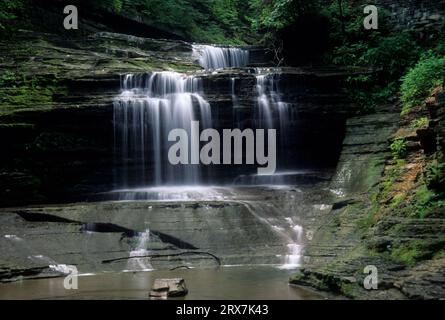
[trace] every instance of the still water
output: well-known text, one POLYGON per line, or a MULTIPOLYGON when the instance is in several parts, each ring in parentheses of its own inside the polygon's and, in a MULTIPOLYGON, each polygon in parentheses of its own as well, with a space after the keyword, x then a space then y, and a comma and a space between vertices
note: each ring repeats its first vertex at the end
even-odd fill
POLYGON ((189 292, 186 297, 177 299, 191 300, 196 299, 213 299, 217 300, 230 299, 298 300, 317 299, 325 299, 321 294, 288 284, 288 279, 292 271, 280 269, 268 266, 266 267, 257 266, 253 267, 222 267, 215 269, 195 269, 167 271, 108 273, 80 276, 78 280, 78 290, 65 290, 63 286, 63 278, 36 279, 0 284, 0 299, 148 299, 148 294, 155 278, 172 278, 181 277, 185 279, 189 292))

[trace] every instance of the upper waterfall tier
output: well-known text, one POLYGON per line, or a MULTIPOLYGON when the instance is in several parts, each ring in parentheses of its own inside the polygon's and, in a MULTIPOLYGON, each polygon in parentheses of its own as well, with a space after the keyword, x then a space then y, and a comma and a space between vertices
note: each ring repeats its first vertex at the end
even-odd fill
POLYGON ((207 45, 193 45, 193 53, 199 60, 200 65, 207 70, 221 69, 225 68, 236 67, 246 67, 249 62, 249 51, 243 49, 231 47, 227 48, 207 45))
POLYGON ((124 76, 121 83, 122 91, 114 103, 114 120, 115 152, 123 164, 122 172, 116 177, 120 186, 131 184, 146 185, 153 182, 157 184, 173 182, 188 183, 194 184, 198 182, 200 173, 197 166, 186 167, 169 165, 164 155, 168 145, 168 135, 171 130, 177 128, 182 128, 190 132, 191 121, 199 120, 204 127, 211 126, 211 107, 199 93, 201 89, 201 79, 173 72, 155 72, 151 74, 141 74, 137 75, 129 74, 124 76), (193 107, 194 103, 198 105, 198 113, 193 107), (151 170, 145 166, 152 164, 151 170), (153 174, 147 174, 152 170, 153 174))

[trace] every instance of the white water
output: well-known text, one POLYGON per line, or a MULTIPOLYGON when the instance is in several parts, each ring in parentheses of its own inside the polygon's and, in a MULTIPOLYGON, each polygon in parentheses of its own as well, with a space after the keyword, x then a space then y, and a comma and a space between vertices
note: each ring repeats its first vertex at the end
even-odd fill
POLYGON ((289 253, 290 254, 286 255, 284 264, 280 267, 283 269, 292 269, 301 266, 301 262, 303 245, 303 227, 299 225, 294 225, 291 219, 287 219, 287 220, 291 226, 295 234, 294 237, 294 242, 288 244, 289 253))
POLYGON ((234 48, 230 47, 229 48, 219 47, 207 45, 193 45, 194 56, 199 59, 198 60, 200 64, 204 69, 209 70, 221 69, 235 67, 246 67, 249 62, 249 51, 238 48, 234 48))
MULTIPOLYGON (((146 231, 139 234, 137 238, 137 245, 134 251, 130 251, 130 257, 138 257, 145 256, 149 254, 149 250, 146 250, 150 240, 150 231, 148 228, 146 231)), ((144 257, 146 258, 133 258, 128 260, 127 267, 126 271, 150 271, 154 269, 149 261, 150 258, 144 257)))
POLYGON ((188 201, 221 201, 227 199, 231 193, 231 189, 222 187, 197 186, 192 185, 190 186, 171 186, 129 189, 122 189, 113 191, 113 193, 117 193, 119 201, 152 200, 157 201, 179 201, 183 202, 188 201))
POLYGON ((279 89, 279 73, 262 74, 262 69, 256 69, 256 85, 258 112, 256 118, 258 122, 258 127, 265 128, 276 128, 281 133, 280 136, 284 138, 289 124, 292 119, 292 115, 290 113, 290 105, 282 101, 282 96, 279 89))
POLYGON ((288 249, 288 253, 283 258, 283 262, 280 268, 283 269, 292 269, 300 267, 301 263, 304 244, 304 231, 302 226, 294 222, 294 218, 283 216, 283 210, 270 203, 265 204, 264 202, 248 201, 238 201, 241 203, 260 221, 265 224, 269 225, 272 230, 282 238, 288 249))
POLYGON ((121 85, 122 91, 114 103, 115 144, 116 152, 121 158, 123 169, 117 180, 119 186, 136 185, 144 186, 153 183, 157 185, 171 183, 187 183, 194 184, 199 182, 199 166, 170 166, 165 156, 168 145, 168 133, 174 128, 184 128, 190 135, 190 124, 192 120, 199 120, 202 127, 206 128, 211 126, 211 111, 209 103, 203 98, 202 93, 201 79, 174 72, 155 72, 150 75, 142 74, 136 75, 130 74, 123 76, 121 85), (153 171, 146 167, 147 163, 153 163, 153 171), (147 172, 154 172, 154 177, 148 176, 147 172), (129 173, 129 168, 132 164, 133 171, 129 173), (197 113, 194 105, 198 106, 197 113))
MULTIPOLYGON (((222 191, 198 186, 201 181, 199 165, 171 166, 166 158, 169 143, 167 137, 171 129, 182 128, 190 133, 190 122, 198 119, 203 128, 212 127, 212 117, 210 105, 204 98, 201 78, 173 72, 156 72, 151 74, 128 75, 122 76, 121 91, 114 104, 114 116, 116 152, 123 167, 115 183, 122 189, 114 191, 120 194, 122 200, 138 200, 145 199, 169 201, 210 200, 227 200, 222 191)), ((257 95, 254 111, 255 127, 267 129, 274 128, 281 132, 281 138, 285 137, 290 119, 290 106, 283 101, 279 88, 279 74, 267 72, 257 69, 256 74, 256 85, 254 89, 257 95)), ((300 266, 303 228, 279 217, 277 208, 266 208, 249 203, 247 205, 260 220, 267 223, 283 238, 283 242, 288 248, 288 254, 283 257, 283 268, 294 268, 300 266), (264 216, 276 216, 275 224, 270 224, 264 216)), ((225 48, 199 45, 192 48, 202 67, 207 70, 247 66, 249 61, 248 51, 237 48, 225 48)), ((236 87, 237 83, 236 78, 230 78, 230 89, 234 119, 234 127, 240 128, 244 119, 236 110, 239 106, 236 87)), ((140 257, 148 254, 147 248, 151 233, 147 230, 138 236, 137 248, 130 252, 130 257, 140 257)), ((148 258, 135 258, 128 261, 127 270, 153 270, 148 258)), ((276 182, 277 178, 273 176, 269 178, 272 184, 276 182)), ((277 181, 283 181, 280 174, 277 181)))

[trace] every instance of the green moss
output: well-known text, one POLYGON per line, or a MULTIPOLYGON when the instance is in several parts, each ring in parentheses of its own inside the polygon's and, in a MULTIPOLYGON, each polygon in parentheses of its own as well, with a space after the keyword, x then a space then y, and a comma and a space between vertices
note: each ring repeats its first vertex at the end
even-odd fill
POLYGON ((400 175, 403 167, 405 165, 405 161, 401 159, 398 159, 393 167, 386 173, 385 178, 382 182, 381 185, 381 190, 376 200, 378 200, 386 197, 389 192, 397 179, 400 175))
POLYGON ((57 79, 52 76, 47 76, 40 78, 36 76, 30 76, 23 73, 8 73, 7 77, 3 77, 2 85, 0 85, 0 113, 1 115, 12 113, 23 109, 32 110, 45 108, 52 105, 55 95, 62 96, 67 94, 67 88, 63 85, 59 83, 57 79))
POLYGON ((391 253, 392 258, 396 260, 404 263, 410 266, 415 264, 420 261, 430 259, 440 252, 445 249, 445 237, 443 236, 438 239, 417 239, 403 244, 398 247, 394 248, 391 253))
POLYGON ((15 105, 24 106, 40 104, 46 104, 52 102, 53 91, 49 88, 35 88, 24 86, 20 86, 22 87, 14 88, 0 89, 0 95, 1 93, 0 102, 1 105, 15 105))
POLYGON ((183 72, 200 70, 201 68, 200 66, 191 64, 181 63, 168 63, 164 65, 164 68, 168 69, 172 69, 174 71, 183 72))
POLYGON ((294 273, 290 276, 289 281, 291 282, 289 283, 294 283, 296 284, 303 279, 304 279, 305 276, 303 272, 299 271, 298 271, 294 273))

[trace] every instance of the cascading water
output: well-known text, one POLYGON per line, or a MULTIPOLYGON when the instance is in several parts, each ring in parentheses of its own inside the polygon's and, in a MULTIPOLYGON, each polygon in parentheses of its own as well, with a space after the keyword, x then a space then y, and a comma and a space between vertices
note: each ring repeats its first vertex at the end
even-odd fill
POLYGON ((230 47, 229 48, 219 47, 207 45, 194 45, 193 49, 195 57, 197 57, 200 64, 204 69, 209 70, 221 69, 233 67, 246 67, 249 62, 249 51, 238 48, 234 48, 230 47))
POLYGON ((250 211, 255 216, 263 223, 269 225, 271 229, 283 239, 288 249, 288 253, 283 258, 283 263, 279 268, 286 269, 298 268, 301 264, 302 253, 304 240, 304 236, 303 227, 300 225, 295 223, 291 217, 282 216, 286 211, 283 212, 283 209, 278 207, 272 203, 258 203, 255 201, 241 201, 250 211))
MULTIPOLYGON (((277 153, 286 151, 288 144, 286 140, 288 137, 291 123, 295 120, 295 115, 292 111, 291 105, 283 101, 279 86, 280 76, 279 72, 272 72, 268 69, 257 68, 255 70, 256 84, 255 88, 256 98, 256 108, 254 108, 254 113, 255 127, 265 129, 276 129, 281 142, 277 146, 277 153)), ((294 170, 290 170, 282 171, 278 166, 278 171, 271 175, 259 175, 255 174, 249 175, 243 175, 235 179, 234 184, 261 185, 274 184, 282 185, 291 180, 293 175, 299 173, 294 170)))
POLYGON ((190 122, 199 119, 201 127, 206 128, 211 126, 211 112, 209 103, 202 97, 201 79, 173 72, 156 72, 149 75, 143 74, 136 75, 130 74, 123 76, 121 85, 122 91, 114 103, 115 147, 123 167, 117 178, 117 183, 120 187, 137 186, 144 186, 151 183, 156 185, 172 183, 179 183, 196 184, 199 180, 199 166, 171 166, 165 157, 168 146, 168 133, 173 129, 182 128, 190 132, 190 122), (153 170, 147 170, 147 163, 153 163, 153 170), (195 113, 194 103, 199 107, 195 113), (148 172, 153 172, 153 177, 148 176, 148 172), (151 159, 146 158, 151 155, 151 159))
POLYGON ((279 89, 279 74, 277 73, 262 74, 262 70, 258 69, 256 71, 256 84, 257 102, 258 108, 256 109, 257 113, 256 120, 257 118, 257 126, 263 128, 275 128, 279 130, 281 137, 284 137, 288 127, 288 123, 292 118, 290 114, 290 105, 282 101, 282 96, 279 89), (278 118, 278 123, 274 120, 278 118))
MULTIPOLYGON (((121 86, 121 93, 116 99, 114 105, 115 143, 117 161, 122 170, 117 170, 116 183, 121 190, 116 191, 125 195, 119 199, 127 200, 156 199, 182 201, 187 200, 191 197, 195 200, 227 199, 219 191, 212 195, 210 188, 199 187, 202 170, 201 165, 170 165, 167 157, 170 144, 167 137, 170 131, 177 128, 185 129, 190 134, 191 121, 199 120, 201 129, 213 127, 210 104, 204 99, 202 81, 200 77, 171 72, 155 72, 151 74, 129 74, 122 77, 121 86), (190 185, 201 188, 195 190, 190 185), (175 189, 171 185, 179 185, 175 189)), ((277 129, 281 138, 287 135, 288 125, 292 118, 290 114, 290 106, 283 101, 279 88, 280 74, 258 69, 255 74, 256 80, 252 128, 277 129)), ((244 202, 260 220, 269 224, 268 219, 276 216, 276 223, 269 226, 278 233, 287 247, 289 253, 283 257, 283 267, 290 268, 299 266, 302 246, 302 230, 300 226, 278 218, 276 208, 265 208, 262 202, 256 204, 244 202)), ((200 64, 207 70, 234 67, 244 67, 248 65, 248 51, 236 48, 226 48, 207 46, 193 46, 194 53, 199 56, 200 64)), ((130 259, 127 266, 127 270, 151 270, 152 266, 147 258, 136 258, 148 254, 147 248, 150 238, 150 230, 139 234, 136 248, 130 252, 130 259)), ((243 129, 244 113, 238 110, 241 104, 237 96, 237 78, 231 76, 229 90, 232 102, 234 128, 243 129)), ((269 176, 271 184, 281 184, 281 175, 269 176)), ((251 179, 249 184, 260 184, 256 179, 251 179)))
MULTIPOLYGON (((302 250, 303 246, 302 244, 303 240, 303 227, 299 225, 293 225, 292 228, 295 233, 295 238, 294 242, 287 245, 289 249, 289 254, 285 258, 285 262, 282 268, 287 269, 298 267, 301 265, 302 250)), ((292 224, 291 218, 286 220, 291 224, 292 224)))
POLYGON ((137 238, 137 245, 134 251, 130 251, 130 257, 133 259, 129 259, 127 265, 127 271, 148 271, 153 270, 150 261, 149 263, 149 258, 142 256, 146 256, 150 253, 147 249, 150 239, 150 231, 148 228, 146 231, 139 234, 137 238), (134 258, 136 257, 142 257, 140 258, 134 258))

